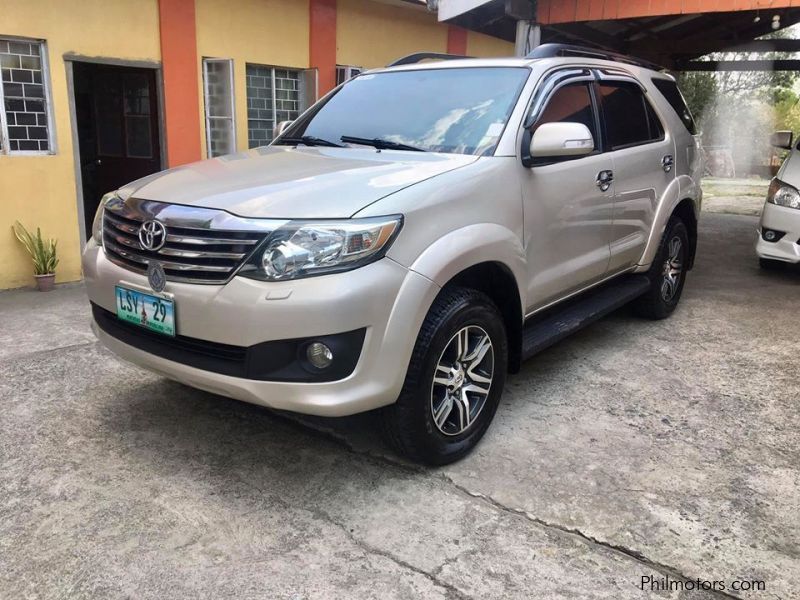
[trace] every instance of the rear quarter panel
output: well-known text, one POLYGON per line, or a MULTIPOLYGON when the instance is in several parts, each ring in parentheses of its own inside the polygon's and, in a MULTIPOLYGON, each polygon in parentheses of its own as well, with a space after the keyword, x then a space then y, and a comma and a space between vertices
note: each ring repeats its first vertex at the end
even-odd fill
POLYGON ((649 98, 654 104, 674 141, 675 149, 675 178, 667 188, 658 201, 649 238, 642 256, 638 262, 640 271, 646 270, 652 262, 656 254, 667 223, 674 210, 682 200, 689 199, 693 202, 696 219, 699 217, 702 200, 702 191, 700 184, 704 167, 700 146, 701 135, 692 135, 666 100, 651 81, 654 74, 642 70, 637 77, 645 86, 649 98))

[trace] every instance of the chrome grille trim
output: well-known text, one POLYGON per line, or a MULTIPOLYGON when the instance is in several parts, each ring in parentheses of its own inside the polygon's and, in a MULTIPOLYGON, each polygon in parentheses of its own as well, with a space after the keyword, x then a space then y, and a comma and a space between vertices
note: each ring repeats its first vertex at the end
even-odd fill
POLYGON ((186 258, 224 258, 240 260, 247 256, 247 253, 225 252, 201 251, 195 251, 179 250, 167 247, 165 247, 160 250, 160 254, 171 256, 186 258))
POLYGON ((149 263, 154 260, 162 264, 169 281, 219 285, 228 282, 267 236, 288 221, 284 220, 242 218, 220 210, 170 204, 132 198, 124 201, 116 198, 105 205, 103 216, 103 244, 107 258, 112 262, 131 271, 145 273, 149 263), (144 250, 139 241, 138 233, 142 223, 155 218, 167 227, 166 244, 157 251, 144 250))
POLYGON ((112 212, 107 212, 106 215, 112 225, 117 229, 124 232, 130 233, 134 235, 138 235, 138 228, 127 224, 122 221, 114 216, 112 212))
POLYGON ((199 245, 230 244, 238 244, 249 245, 258 244, 257 240, 242 240, 218 238, 211 240, 204 238, 167 234, 167 241, 170 242, 199 245))
MULTIPOLYGON (((192 271, 201 271, 227 273, 232 268, 225 266, 219 266, 184 263, 176 263, 159 260, 165 270, 192 271)), ((108 246, 112 251, 125 257, 135 262, 142 264, 146 267, 149 262, 149 260, 109 242, 108 246)))

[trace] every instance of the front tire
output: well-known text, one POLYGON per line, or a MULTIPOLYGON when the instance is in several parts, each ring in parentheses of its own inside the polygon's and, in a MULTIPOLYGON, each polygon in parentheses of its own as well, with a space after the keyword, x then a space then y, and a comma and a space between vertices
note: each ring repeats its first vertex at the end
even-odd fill
POLYGON ((689 241, 687 228, 680 218, 673 215, 668 222, 657 253, 652 265, 647 274, 651 284, 647 292, 635 301, 634 308, 639 315, 654 320, 663 319, 671 315, 680 300, 686 277, 689 252, 689 241))
POLYGON ((463 457, 478 443, 490 425, 499 403, 505 381, 508 351, 505 327, 499 311, 493 302, 482 292, 465 288, 449 288, 441 292, 428 313, 418 336, 401 393, 396 403, 383 410, 383 424, 387 440, 394 449, 412 460, 433 465, 449 464, 463 457))

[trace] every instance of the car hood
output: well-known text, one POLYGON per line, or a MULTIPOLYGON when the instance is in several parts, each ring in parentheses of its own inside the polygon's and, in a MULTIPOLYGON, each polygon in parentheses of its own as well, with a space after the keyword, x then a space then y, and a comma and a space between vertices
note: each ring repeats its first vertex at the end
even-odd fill
POLYGON ((270 146, 181 166, 137 180, 118 190, 123 198, 131 197, 168 203, 222 209, 239 216, 255 218, 347 218, 374 202, 411 185, 477 161, 476 156, 354 148, 337 148, 270 146))

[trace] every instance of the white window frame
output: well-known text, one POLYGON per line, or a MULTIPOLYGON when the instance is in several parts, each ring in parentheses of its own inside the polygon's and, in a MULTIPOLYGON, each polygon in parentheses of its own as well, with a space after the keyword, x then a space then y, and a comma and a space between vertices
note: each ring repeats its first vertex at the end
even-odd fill
MULTIPOLYGON (((318 91, 318 72, 316 68, 303 68, 291 67, 252 62, 247 62, 245 66, 245 71, 248 66, 264 68, 270 70, 272 97, 272 113, 273 129, 271 133, 271 138, 267 143, 268 146, 275 138, 274 132, 278 124, 277 117, 278 108, 277 107, 276 70, 284 70, 294 72, 298 74, 298 108, 297 112, 300 116, 317 101, 318 91)), ((248 129, 248 148, 250 143, 249 128, 248 129)))
POLYGON ((5 111, 5 101, 2 81, 0 81, 0 140, 3 144, 0 148, 0 156, 42 156, 55 155, 57 151, 54 123, 52 95, 50 83, 50 73, 47 44, 46 40, 26 37, 4 35, 0 34, 0 41, 32 43, 39 44, 40 52, 40 60, 42 75, 42 83, 44 90, 43 98, 45 105, 45 112, 47 121, 48 151, 36 150, 21 150, 11 151, 7 121, 5 111))
POLYGON ((342 65, 336 64, 336 73, 337 85, 345 83, 354 77, 359 75, 364 70, 363 67, 356 66, 350 65, 342 65), (341 82, 338 81, 340 72, 343 73, 343 78, 341 82))
POLYGON ((212 157, 210 132, 211 132, 210 124, 212 120, 221 120, 230 121, 232 132, 232 152, 236 152, 238 148, 237 138, 235 92, 235 87, 234 66, 233 59, 227 58, 220 58, 204 57, 202 60, 202 69, 204 100, 206 151, 207 159, 212 157), (231 117, 210 116, 209 101, 208 79, 207 66, 211 63, 228 63, 230 79, 229 83, 230 89, 231 117))

